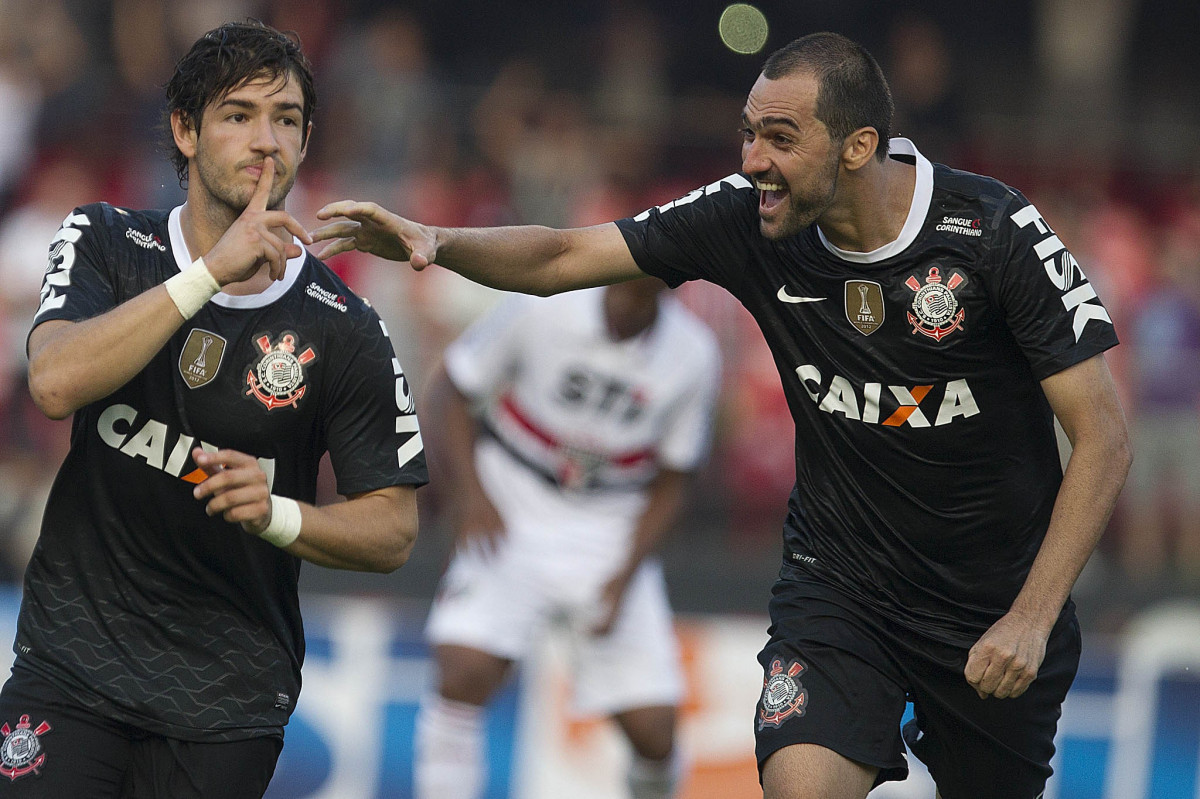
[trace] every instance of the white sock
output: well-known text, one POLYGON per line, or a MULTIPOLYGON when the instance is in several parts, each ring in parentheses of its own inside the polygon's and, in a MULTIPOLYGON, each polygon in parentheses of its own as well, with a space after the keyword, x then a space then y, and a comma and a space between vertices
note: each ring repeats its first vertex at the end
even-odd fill
POLYGON ((633 753, 627 777, 631 799, 671 799, 679 786, 684 772, 684 760, 677 744, 664 760, 650 760, 633 753))
POLYGON ((438 695, 423 696, 418 712, 415 729, 414 799, 480 799, 485 776, 484 747, 484 707, 448 700, 438 695))

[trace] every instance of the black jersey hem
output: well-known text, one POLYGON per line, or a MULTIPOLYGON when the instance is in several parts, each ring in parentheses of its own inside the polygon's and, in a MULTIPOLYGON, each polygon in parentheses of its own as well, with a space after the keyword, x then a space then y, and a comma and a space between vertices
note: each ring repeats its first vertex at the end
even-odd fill
POLYGON ((155 735, 197 743, 233 742, 268 737, 284 738, 284 724, 210 728, 194 728, 171 723, 126 710, 93 689, 80 683, 51 664, 29 656, 18 656, 13 665, 13 670, 23 669, 35 674, 55 686, 61 694, 74 704, 96 715, 155 735))

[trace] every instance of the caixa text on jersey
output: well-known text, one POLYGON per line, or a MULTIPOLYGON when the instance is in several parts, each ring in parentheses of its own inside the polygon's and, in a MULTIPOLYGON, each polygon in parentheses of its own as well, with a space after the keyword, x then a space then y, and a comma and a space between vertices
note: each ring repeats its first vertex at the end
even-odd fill
POLYGON ((822 411, 832 414, 841 414, 850 419, 866 423, 898 427, 905 425, 917 428, 950 424, 957 417, 969 418, 981 412, 965 378, 938 384, 907 386, 868 382, 857 388, 846 378, 834 375, 827 390, 822 387, 823 381, 821 371, 815 366, 806 363, 795 370, 805 390, 822 411), (921 406, 928 398, 927 408, 932 412, 934 402, 938 404, 932 424, 921 406))
MULTIPOLYGON (((193 447, 198 446, 213 453, 218 448, 193 436, 173 431, 165 423, 152 419, 140 420, 137 410, 126 404, 115 404, 106 408, 99 416, 97 422, 97 433, 104 443, 130 457, 143 460, 149 466, 194 484, 207 476, 196 467, 190 456, 193 447)), ((269 491, 273 485, 276 461, 272 458, 257 458, 259 465, 265 473, 269 491)))

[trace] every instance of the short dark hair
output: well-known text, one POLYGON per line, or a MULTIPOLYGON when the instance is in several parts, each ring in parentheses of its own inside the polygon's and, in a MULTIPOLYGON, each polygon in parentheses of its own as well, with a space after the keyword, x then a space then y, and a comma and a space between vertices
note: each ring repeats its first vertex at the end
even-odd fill
POLYGON ((179 111, 184 122, 199 132, 204 109, 250 81, 261 78, 272 82, 285 76, 298 82, 303 96, 302 142, 306 140, 311 119, 316 107, 316 94, 311 64, 301 50, 297 34, 281 32, 257 20, 249 19, 245 22, 226 23, 201 36, 177 63, 173 75, 166 86, 167 105, 165 111, 168 152, 182 186, 187 180, 188 160, 173 142, 170 121, 173 112, 179 111))
POLYGON ((775 80, 800 72, 811 72, 818 80, 818 90, 815 115, 828 129, 833 140, 839 142, 854 131, 864 127, 873 127, 880 136, 876 156, 881 161, 887 156, 894 106, 889 86, 880 66, 863 46, 839 34, 828 32, 819 32, 799 38, 771 54, 764 64, 762 73, 767 79, 775 80))

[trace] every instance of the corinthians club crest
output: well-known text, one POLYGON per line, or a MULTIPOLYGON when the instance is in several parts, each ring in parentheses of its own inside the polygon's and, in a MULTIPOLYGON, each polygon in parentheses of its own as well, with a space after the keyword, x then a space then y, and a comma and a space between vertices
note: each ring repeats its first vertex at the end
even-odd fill
POLYGON ((767 726, 779 728, 786 719, 794 714, 803 716, 808 702, 808 692, 796 678, 806 669, 805 665, 798 661, 792 661, 785 671, 781 660, 777 658, 773 660, 764 679, 764 685, 760 703, 758 727, 760 731, 767 726))
POLYGON ((248 395, 252 395, 266 406, 267 410, 296 405, 308 389, 304 384, 304 366, 316 358, 316 352, 309 346, 298 355, 294 354, 297 347, 295 334, 288 332, 273 346, 268 335, 261 336, 254 341, 263 354, 256 365, 247 374, 248 395))
POLYGON ((962 327, 966 311, 960 306, 954 291, 966 282, 966 277, 961 272, 955 271, 944 281, 939 268, 935 266, 929 269, 924 285, 913 275, 904 282, 915 294, 912 304, 912 311, 907 314, 908 321, 913 327, 912 333, 920 333, 938 341, 962 327))
POLYGON ((0 726, 0 732, 3 736, 3 741, 0 745, 0 774, 14 781, 19 777, 32 773, 37 773, 45 761, 46 756, 42 751, 41 743, 39 737, 52 729, 45 720, 33 729, 28 713, 20 716, 16 729, 11 728, 7 722, 0 726))

